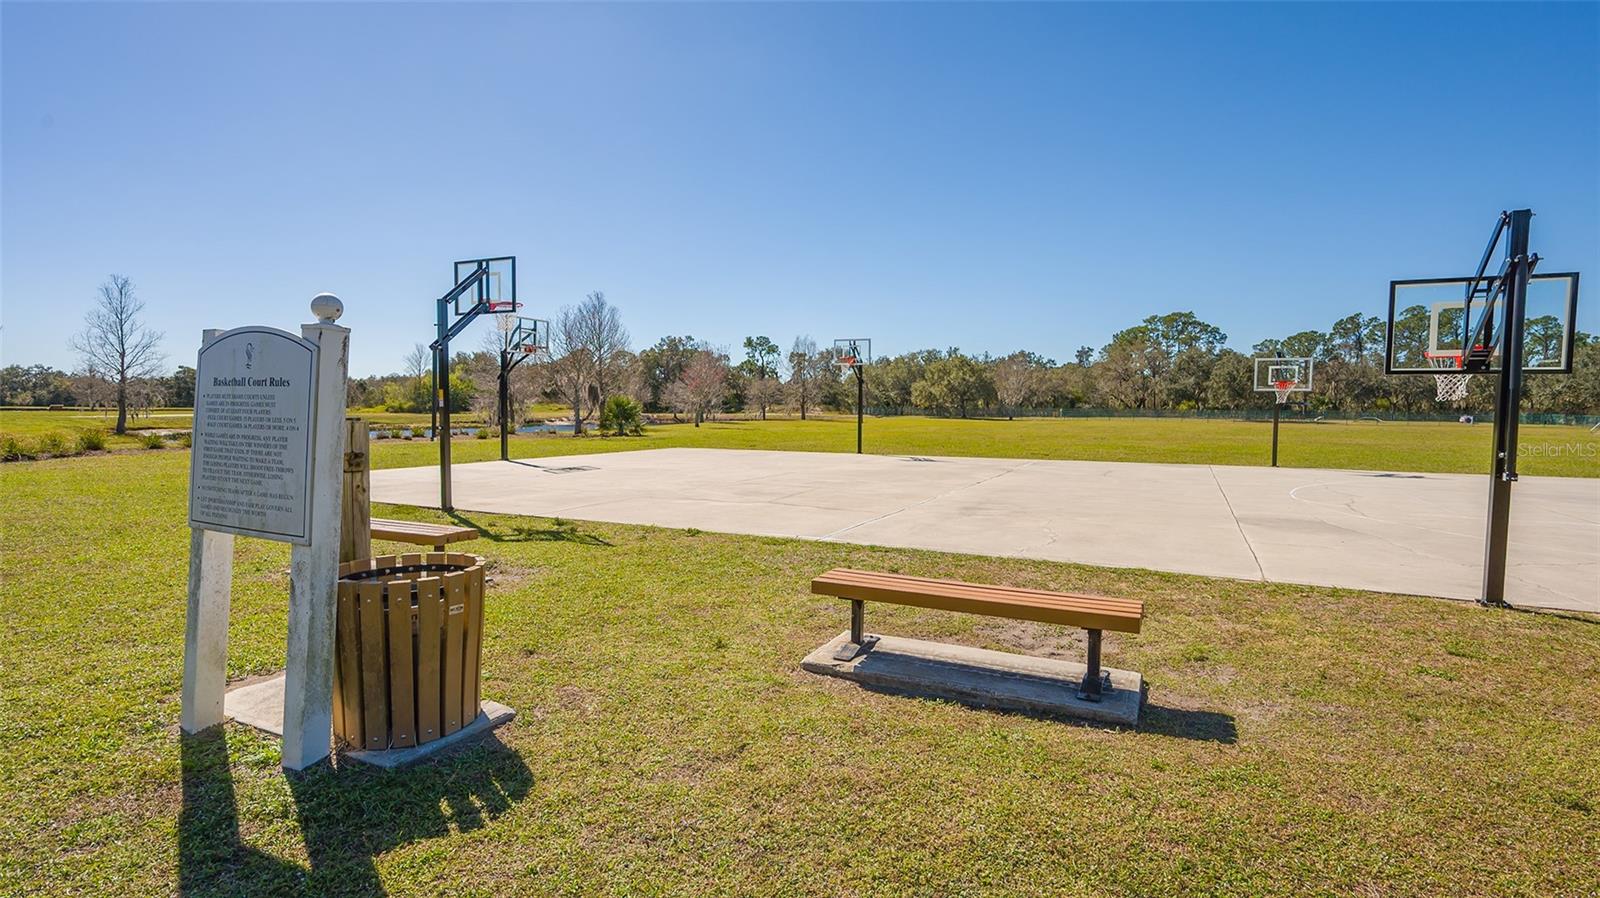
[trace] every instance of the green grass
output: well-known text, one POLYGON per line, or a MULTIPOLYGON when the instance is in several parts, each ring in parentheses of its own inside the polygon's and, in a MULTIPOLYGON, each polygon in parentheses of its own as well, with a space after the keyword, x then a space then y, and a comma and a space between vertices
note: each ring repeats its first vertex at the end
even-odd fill
MULTIPOLYGON (((1239 465, 1267 465, 1270 458, 1270 422, 1118 418, 983 420, 895 417, 865 421, 865 451, 893 455, 967 456, 1239 465)), ((1487 425, 1424 422, 1284 424, 1280 434, 1280 466, 1426 472, 1487 473, 1492 433, 1487 425)), ((826 419, 710 422, 698 428, 683 424, 653 426, 642 437, 623 438, 573 437, 569 434, 518 435, 510 441, 513 458, 682 446, 805 451, 853 452, 857 427, 853 418, 826 419)), ((1600 477, 1600 435, 1575 426, 1522 425, 1520 472, 1531 475, 1600 477)), ((437 462, 437 446, 424 441, 379 441, 374 444, 374 464, 380 467, 418 466, 437 462)), ((498 459, 498 441, 455 440, 452 460, 462 462, 498 459)))
POLYGON ((149 430, 184 430, 192 427, 193 415, 191 409, 154 409, 150 415, 135 417, 130 414, 127 423, 128 433, 120 436, 112 433, 116 422, 116 409, 69 409, 58 411, 6 408, 0 410, 0 435, 15 437, 28 446, 35 447, 55 433, 75 441, 80 433, 97 432, 105 434, 105 449, 136 449, 142 445, 139 432, 149 430))
MULTIPOLYGON (((1270 457, 1270 423, 1220 420, 1113 418, 966 420, 910 416, 867 419, 864 446, 870 453, 1244 465, 1266 465, 1270 457)), ((1488 425, 1424 422, 1337 422, 1283 424, 1280 437, 1280 466, 1426 472, 1486 473, 1488 468, 1491 433, 1488 425)), ((712 421, 698 428, 682 424, 654 425, 640 438, 575 438, 568 434, 513 435, 513 458, 681 446, 809 451, 853 452, 855 445, 855 419, 834 416, 804 421, 792 419, 712 421)), ((1522 425, 1520 470, 1529 475, 1600 477, 1600 435, 1576 426, 1522 425)), ((0 435, 17 436, 30 446, 52 430, 73 436, 82 429, 108 427, 99 412, 0 410, 0 435)), ((426 465, 437 461, 437 445, 421 439, 375 441, 374 459, 379 467, 426 465)), ((453 455, 459 463, 498 458, 498 439, 458 438, 453 455)), ((426 414, 357 410, 374 427, 424 427, 429 422, 426 414)), ((192 425, 187 410, 164 410, 130 424, 130 428, 186 429, 192 425)), ((108 438, 108 449, 140 448, 137 434, 108 438)), ((452 422, 463 427, 482 423, 471 415, 459 415, 452 422)))
MULTIPOLYGON (((518 719, 495 739, 408 771, 386 773, 351 765, 285 778, 274 740, 229 724, 220 737, 180 739, 177 728, 186 573, 186 452, 167 451, 0 465, 0 615, 7 641, 0 691, 0 894, 9 895, 978 895, 1591 895, 1600 889, 1600 625, 1594 618, 1503 612, 1437 600, 936 553, 475 514, 491 575, 484 650, 485 694, 517 708, 518 719), (1145 632, 1106 640, 1107 663, 1143 671, 1151 689, 1141 731, 1107 729, 881 694, 799 671, 800 658, 846 625, 843 604, 807 593, 809 577, 836 564, 1144 599, 1145 632)), ((283 665, 287 547, 239 540, 230 631, 230 676, 265 674, 283 665)), ((1042 654, 1077 654, 1078 635, 1053 628, 908 609, 872 609, 869 626, 885 632, 1042 654)), ((442 519, 407 508, 379 507, 378 514, 442 519)))
MULTIPOLYGON (((14 437, 30 452, 53 455, 44 444, 59 437, 69 442, 76 441, 81 433, 99 433, 104 435, 105 449, 114 450, 147 449, 152 447, 145 438, 145 431, 175 431, 192 429, 193 413, 191 409, 156 409, 148 416, 128 417, 128 433, 120 436, 112 433, 116 419, 115 409, 104 410, 68 409, 59 411, 7 408, 0 410, 0 437, 14 437)), ((393 413, 369 409, 359 409, 351 413, 360 415, 374 425, 393 427, 427 427, 431 423, 427 413, 393 413)), ((458 414, 453 417, 453 426, 476 426, 482 418, 470 414, 458 414)))

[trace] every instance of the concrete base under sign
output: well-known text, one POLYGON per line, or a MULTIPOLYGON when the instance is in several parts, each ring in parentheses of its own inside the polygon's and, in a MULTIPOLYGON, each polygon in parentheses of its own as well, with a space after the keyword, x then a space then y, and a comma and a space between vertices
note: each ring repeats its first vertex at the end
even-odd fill
POLYGON ((1144 695, 1142 677, 1138 672, 1102 667, 1112 683, 1099 702, 1084 701, 1076 696, 1087 666, 1081 663, 882 635, 868 650, 847 661, 836 661, 833 654, 850 640, 848 630, 808 654, 801 666, 807 671, 856 681, 866 687, 900 693, 945 698, 973 705, 1030 713, 1077 717, 1105 723, 1137 727, 1144 695))
MULTIPOLYGON (((456 732, 420 746, 382 751, 345 751, 342 756, 384 768, 401 767, 432 756, 483 735, 515 718, 515 710, 494 701, 485 700, 481 703, 480 712, 475 719, 456 732)), ((231 687, 224 696, 224 714, 235 721, 281 737, 283 729, 284 674, 280 674, 244 682, 231 687)))

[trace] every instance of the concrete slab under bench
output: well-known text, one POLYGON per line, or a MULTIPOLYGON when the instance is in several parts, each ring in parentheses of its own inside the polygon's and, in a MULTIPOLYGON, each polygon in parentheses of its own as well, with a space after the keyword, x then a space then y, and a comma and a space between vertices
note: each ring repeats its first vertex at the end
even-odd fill
POLYGON ((1082 663, 883 635, 865 651, 846 661, 835 660, 834 655, 851 641, 848 629, 810 653, 801 664, 809 672, 855 681, 866 687, 905 694, 944 698, 981 707, 1081 718, 1103 723, 1137 726, 1145 692, 1141 674, 1102 666, 1111 684, 1097 703, 1078 698, 1079 687, 1087 667, 1082 663))

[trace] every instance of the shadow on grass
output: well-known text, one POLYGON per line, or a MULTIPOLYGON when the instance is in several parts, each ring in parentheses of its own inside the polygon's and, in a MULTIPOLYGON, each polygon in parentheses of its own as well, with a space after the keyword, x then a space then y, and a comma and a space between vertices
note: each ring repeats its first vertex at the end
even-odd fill
POLYGON ((1547 617, 1590 625, 1600 625, 1600 611, 1593 612, 1508 605, 1502 608, 1492 609, 1515 613, 1547 617))
MULTIPOLYGON (((1141 711, 1137 731, 1201 741, 1235 744, 1238 738, 1233 716, 1224 713, 1167 708, 1146 702, 1141 711)), ((1081 718, 1067 713, 1052 713, 991 706, 983 703, 932 695, 910 688, 855 682, 856 686, 866 691, 915 700, 958 704, 987 713, 1056 722, 1066 725, 1115 730, 1127 729, 1124 725, 1081 718)))
POLYGON ((1173 708, 1147 703, 1142 710, 1139 729, 1143 732, 1201 741, 1208 741, 1231 745, 1237 743, 1237 731, 1234 719, 1231 715, 1219 712, 1173 708))
POLYGON ((614 545, 600 536, 580 530, 575 523, 556 518, 547 526, 536 526, 532 524, 513 524, 507 532, 494 530, 458 512, 451 512, 447 515, 457 524, 475 529, 484 538, 494 542, 567 542, 580 545, 609 547, 614 545))
POLYGON ((243 843, 228 748, 222 727, 182 739, 182 807, 178 826, 179 871, 178 894, 188 896, 269 895, 338 896, 385 896, 373 859, 379 854, 418 840, 477 830, 506 812, 529 793, 534 777, 518 755, 493 736, 443 755, 438 761, 389 772, 350 762, 337 769, 325 763, 299 773, 285 773, 311 869, 243 843))

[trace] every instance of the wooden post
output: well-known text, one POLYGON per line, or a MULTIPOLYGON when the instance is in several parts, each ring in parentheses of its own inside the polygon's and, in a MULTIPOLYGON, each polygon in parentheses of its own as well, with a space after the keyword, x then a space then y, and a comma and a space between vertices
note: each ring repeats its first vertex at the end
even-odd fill
POLYGON ((345 447, 339 559, 341 563, 372 557, 370 530, 370 473, 369 432, 363 418, 348 416, 345 420, 345 447))

